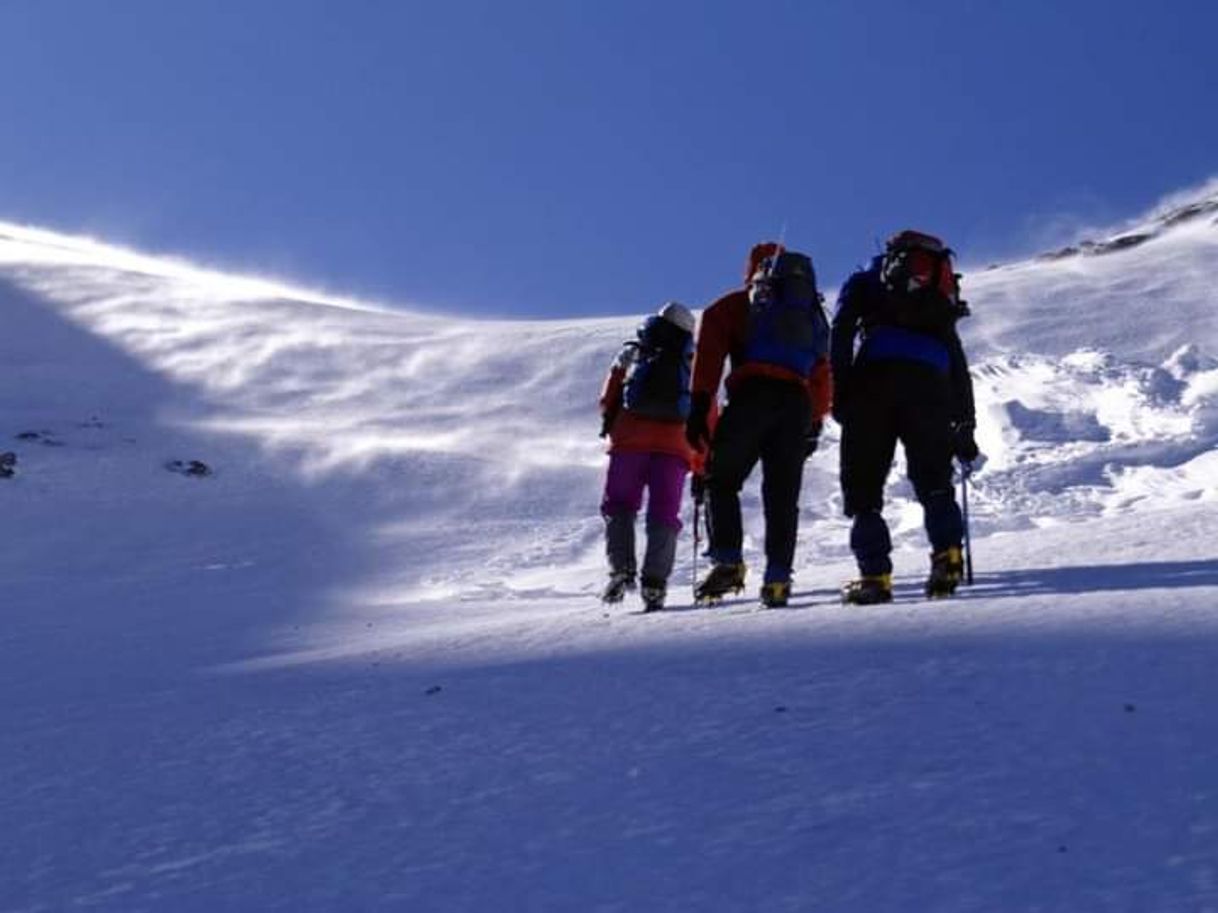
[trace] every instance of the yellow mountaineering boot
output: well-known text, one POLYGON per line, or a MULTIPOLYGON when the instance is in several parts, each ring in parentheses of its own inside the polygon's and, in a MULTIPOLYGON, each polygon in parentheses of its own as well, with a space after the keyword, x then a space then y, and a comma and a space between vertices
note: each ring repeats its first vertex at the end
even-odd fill
POLYGON ((865 575, 846 584, 842 591, 842 600, 843 604, 866 605, 885 603, 892 601, 892 589, 891 574, 865 575))
POLYGON ((747 569, 745 563, 716 563, 695 591, 695 601, 700 604, 716 603, 729 593, 738 593, 743 590, 747 569))
POLYGON ((962 549, 956 545, 939 552, 932 553, 930 574, 925 585, 925 593, 928 598, 942 598, 951 596, 955 591, 963 576, 964 565, 962 549))
POLYGON ((791 592, 791 583, 787 581, 776 581, 765 583, 762 587, 760 593, 760 601, 766 608, 780 608, 788 605, 791 592))

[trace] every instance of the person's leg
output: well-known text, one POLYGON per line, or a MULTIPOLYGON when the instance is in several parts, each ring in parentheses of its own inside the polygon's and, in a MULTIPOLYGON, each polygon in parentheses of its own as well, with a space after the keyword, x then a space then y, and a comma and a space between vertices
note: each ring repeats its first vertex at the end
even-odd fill
POLYGON ((892 463, 897 438, 888 388, 891 384, 886 372, 872 368, 860 380, 849 416, 843 428, 840 452, 840 475, 846 516, 854 519, 849 540, 862 576, 891 574, 891 542, 887 526, 882 517, 883 489, 892 463))
POLYGON ((760 455, 760 433, 757 404, 753 396, 743 393, 727 405, 716 428, 709 458, 706 484, 709 518, 710 556, 714 562, 724 564, 742 563, 743 534, 739 493, 760 455))
POLYGON ((953 455, 949 409, 949 391, 945 379, 935 375, 914 375, 906 389, 908 394, 899 411, 899 433, 905 452, 909 479, 923 508, 925 529, 933 551, 940 552, 952 547, 960 548, 963 537, 963 523, 960 509, 956 501, 952 472, 953 455))
POLYGON ((648 505, 646 521, 647 543, 641 574, 643 585, 664 587, 672 571, 678 535, 682 527, 680 512, 688 468, 685 459, 671 454, 656 453, 651 455, 647 472, 648 505))
POLYGON ((946 378, 936 375, 925 375, 908 388, 910 399, 901 410, 901 437, 905 447, 909 478, 923 508, 925 529, 931 546, 930 572, 926 585, 926 595, 930 597, 950 596, 954 592, 963 575, 964 568, 962 551, 963 531, 962 514, 956 501, 952 472, 953 453, 950 420, 950 398, 946 378))
POLYGON ((890 556, 892 548, 890 533, 881 513, 877 511, 865 511, 855 514, 850 534, 850 546, 855 556, 861 577, 874 577, 891 574, 893 567, 890 556))
POLYGON ((649 457, 648 453, 616 452, 611 455, 601 505, 601 513, 605 522, 607 559, 611 573, 633 577, 636 571, 635 536, 635 519, 641 505, 649 457))
POLYGON ((808 433, 811 425, 811 415, 806 395, 794 385, 782 398, 781 404, 763 440, 761 450, 762 472, 762 495, 765 520, 765 544, 766 558, 765 583, 790 582, 798 531, 799 503, 808 433))

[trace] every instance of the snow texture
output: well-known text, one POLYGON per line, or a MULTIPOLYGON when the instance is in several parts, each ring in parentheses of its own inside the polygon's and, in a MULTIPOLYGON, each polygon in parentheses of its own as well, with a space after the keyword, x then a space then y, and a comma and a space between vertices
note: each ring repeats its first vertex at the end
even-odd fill
MULTIPOLYGON (((0 391, 1 449, 17 454, 14 477, 0 480, 6 526, 0 680, 5 706, 0 758, 0 913, 73 910, 748 911, 1218 911, 1218 509, 1218 226, 1212 185, 1096 242, 965 276, 974 316, 961 327, 973 359, 984 467, 969 487, 977 582, 947 603, 918 598, 926 561, 920 511, 899 466, 887 494, 897 550, 897 601, 865 610, 838 605, 837 588, 852 572, 836 479, 837 429, 807 468, 792 608, 760 612, 746 600, 702 610, 688 604, 693 546, 684 534, 668 612, 644 616, 595 601, 604 575, 598 501, 604 462, 595 403, 603 371, 636 320, 470 321, 378 307, 0 223, 0 357, 9 381, 0 391)), ((757 479, 745 491, 746 557, 756 566, 762 537, 757 479)))

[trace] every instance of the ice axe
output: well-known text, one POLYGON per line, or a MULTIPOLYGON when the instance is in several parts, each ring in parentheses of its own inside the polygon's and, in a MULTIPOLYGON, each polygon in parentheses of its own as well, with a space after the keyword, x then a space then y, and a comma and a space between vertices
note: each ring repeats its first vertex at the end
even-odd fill
POLYGON ((701 510, 704 498, 704 489, 700 476, 695 475, 691 480, 691 492, 694 506, 693 521, 693 549, 691 591, 694 599, 697 599, 698 573, 698 557, 700 550, 700 543, 699 534, 700 530, 701 510))
POLYGON ((974 468, 972 463, 961 461, 962 511, 963 539, 965 562, 965 579, 967 584, 972 585, 974 580, 969 522, 968 489, 968 480, 974 468))

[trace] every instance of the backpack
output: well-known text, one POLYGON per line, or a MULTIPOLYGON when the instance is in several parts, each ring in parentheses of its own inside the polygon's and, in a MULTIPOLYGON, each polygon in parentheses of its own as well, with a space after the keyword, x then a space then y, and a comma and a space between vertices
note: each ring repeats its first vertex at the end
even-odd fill
POLYGON ((638 328, 638 340, 625 343, 630 356, 623 384, 623 408, 642 417, 674 423, 684 422, 689 415, 691 400, 690 392, 691 368, 694 349, 693 334, 659 316, 651 316, 638 328))
POLYGON ((881 322, 917 331, 939 331, 951 328, 957 320, 969 313, 967 306, 959 297, 959 274, 955 272, 951 250, 937 237, 907 229, 890 238, 877 265, 879 281, 884 291, 881 322))
POLYGON ((806 255, 779 249, 776 255, 763 260, 749 281, 749 309, 744 361, 774 365, 788 369, 802 377, 808 376, 814 363, 828 354, 829 326, 822 305, 822 298, 817 289, 815 272, 810 258, 806 255))

